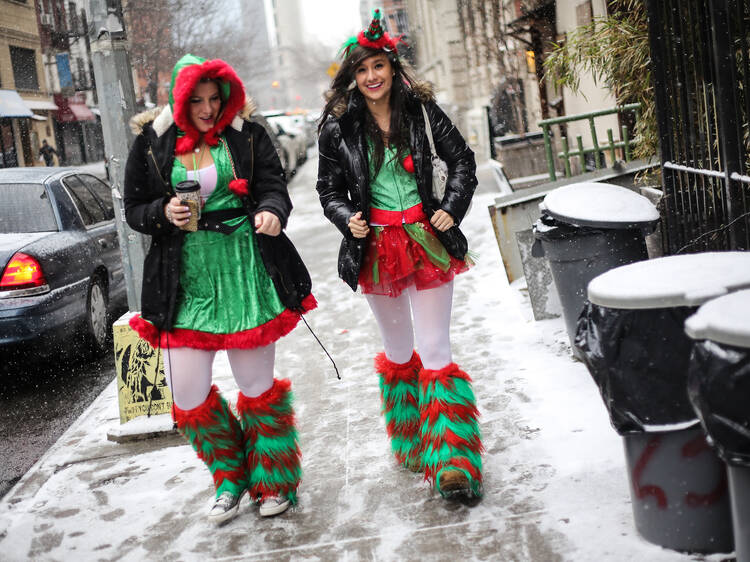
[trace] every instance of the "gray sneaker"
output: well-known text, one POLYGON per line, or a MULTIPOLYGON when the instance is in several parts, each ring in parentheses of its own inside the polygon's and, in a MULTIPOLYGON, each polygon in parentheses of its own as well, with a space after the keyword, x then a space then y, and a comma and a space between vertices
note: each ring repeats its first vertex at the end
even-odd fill
POLYGON ((273 496, 265 499, 261 502, 259 512, 261 516, 266 517, 277 515, 286 511, 291 504, 290 500, 279 496, 273 496))
POLYGON ((212 522, 218 524, 222 523, 234 517, 238 513, 241 500, 244 494, 244 492, 238 496, 235 495, 230 492, 223 492, 216 500, 208 514, 208 519, 212 522))

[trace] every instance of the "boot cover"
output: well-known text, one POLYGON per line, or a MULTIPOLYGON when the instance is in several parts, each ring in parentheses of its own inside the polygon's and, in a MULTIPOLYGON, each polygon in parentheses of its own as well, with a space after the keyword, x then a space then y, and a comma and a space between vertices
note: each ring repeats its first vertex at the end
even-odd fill
POLYGON ((173 415, 179 431, 191 444, 197 453, 199 458, 204 461, 212 475, 215 486, 217 499, 224 491, 240 497, 246 486, 246 478, 242 428, 219 391, 217 386, 213 385, 206 400, 198 406, 190 410, 183 410, 173 404, 173 415))
POLYGON ((422 467, 425 471, 425 477, 444 497, 447 493, 440 489, 440 478, 442 471, 462 471, 468 480, 470 494, 477 497, 481 495, 481 454, 483 450, 478 424, 478 412, 474 395, 472 390, 470 377, 455 364, 455 362, 439 370, 422 369, 419 374, 420 390, 419 398, 420 412, 420 437, 422 444, 422 467))
POLYGON ((418 403, 419 396, 418 377, 422 364, 418 355, 415 351, 408 363, 400 364, 388 360, 384 353, 378 354, 375 359, 375 368, 380 378, 379 382, 383 415, 385 419, 387 433, 390 438, 392 451, 400 464, 412 470, 420 471, 420 442, 418 437, 420 417, 418 403))
POLYGON ((245 451, 248 479, 248 487, 252 499, 261 501, 274 496, 280 496, 287 499, 294 505, 297 499, 296 493, 301 479, 301 454, 298 444, 292 400, 291 383, 290 379, 274 379, 272 387, 258 397, 251 398, 239 393, 237 406, 245 439, 245 451))

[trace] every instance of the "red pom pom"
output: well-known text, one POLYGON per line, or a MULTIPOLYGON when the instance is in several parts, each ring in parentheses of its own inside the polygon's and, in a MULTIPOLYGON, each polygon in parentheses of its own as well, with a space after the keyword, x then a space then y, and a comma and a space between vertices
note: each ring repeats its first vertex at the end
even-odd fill
POLYGON ((407 172, 412 174, 415 172, 414 163, 411 155, 408 155, 402 162, 402 164, 404 168, 407 172))
POLYGON ((178 138, 176 143, 175 152, 178 154, 184 154, 192 151, 195 146, 195 141, 196 139, 189 135, 185 135, 185 136, 178 138))
POLYGON ((243 178, 238 178, 230 181, 228 187, 236 196, 240 197, 244 196, 249 195, 248 185, 248 181, 243 178))

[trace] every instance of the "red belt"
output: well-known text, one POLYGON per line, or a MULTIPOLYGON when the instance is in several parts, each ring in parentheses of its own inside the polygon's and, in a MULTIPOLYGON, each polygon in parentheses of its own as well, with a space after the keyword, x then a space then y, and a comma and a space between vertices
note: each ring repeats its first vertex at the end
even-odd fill
POLYGON ((422 202, 402 211, 392 211, 380 209, 372 207, 370 210, 370 221, 372 224, 393 226, 401 225, 403 223, 414 223, 427 219, 423 209, 422 202))

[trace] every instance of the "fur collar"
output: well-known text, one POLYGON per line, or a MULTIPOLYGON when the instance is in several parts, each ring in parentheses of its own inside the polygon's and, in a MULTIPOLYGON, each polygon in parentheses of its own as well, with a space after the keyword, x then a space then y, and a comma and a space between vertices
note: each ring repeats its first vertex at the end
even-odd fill
MULTIPOLYGON (((150 109, 135 115, 129 122, 131 130, 135 135, 140 134, 146 124, 150 123, 157 137, 161 137, 174 123, 174 120, 170 106, 166 105, 161 107, 150 109)), ((246 97, 244 106, 232 119, 229 126, 238 131, 242 131, 243 121, 248 119, 257 110, 257 106, 252 98, 246 97)))

